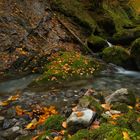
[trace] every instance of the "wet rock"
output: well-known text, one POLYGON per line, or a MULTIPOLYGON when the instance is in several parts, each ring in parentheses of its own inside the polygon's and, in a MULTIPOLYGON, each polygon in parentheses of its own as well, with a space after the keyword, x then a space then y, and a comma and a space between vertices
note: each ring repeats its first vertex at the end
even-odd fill
POLYGON ((5 118, 2 116, 0 116, 0 128, 2 126, 5 118))
POLYGON ((20 131, 19 133, 20 128, 16 126, 13 127, 8 129, 4 131, 2 131, 0 135, 7 140, 15 140, 16 137, 20 135, 20 131))
POLYGON ((110 42, 114 44, 128 45, 137 38, 140 37, 140 29, 138 26, 137 28, 125 30, 120 30, 120 31, 113 35, 112 39, 109 39, 110 42))
POLYGON ((100 114, 103 112, 103 109, 101 105, 94 97, 90 96, 83 96, 79 101, 78 106, 82 108, 89 108, 93 110, 96 110, 97 113, 100 114))
POLYGON ((91 110, 86 108, 87 109, 81 109, 80 111, 72 112, 72 113, 67 120, 68 130, 70 133, 74 133, 80 129, 82 129, 88 127, 91 123, 91 122, 95 120, 97 116, 97 113, 91 110))
POLYGON ((7 129, 11 127, 16 123, 16 119, 5 119, 3 123, 3 129, 7 129))
POLYGON ((102 54, 103 60, 107 62, 107 63, 111 63, 122 66, 126 67, 126 64, 130 61, 131 61, 129 53, 126 49, 120 46, 116 46, 112 47, 108 47, 103 50, 102 54))
POLYGON ((10 118, 8 119, 15 117, 16 115, 16 111, 14 107, 12 107, 8 109, 6 113, 6 118, 10 118))
POLYGON ((108 97, 106 97, 106 103, 113 104, 118 102, 119 103, 127 103, 125 104, 134 106, 136 103, 136 99, 134 94, 126 89, 127 88, 122 88, 118 90, 117 90, 112 94, 108 97))
POLYGON ((94 53, 101 52, 104 48, 108 46, 107 41, 106 41, 102 38, 98 36, 93 36, 93 35, 89 37, 87 42, 88 46, 91 50, 93 50, 94 53))
POLYGON ((105 99, 103 95, 101 94, 103 93, 95 92, 94 91, 93 97, 97 99, 101 104, 105 103, 105 99))
POLYGON ((139 70, 140 70, 140 54, 139 56, 140 52, 140 38, 139 38, 135 40, 132 45, 131 50, 131 54, 134 59, 135 62, 139 70))

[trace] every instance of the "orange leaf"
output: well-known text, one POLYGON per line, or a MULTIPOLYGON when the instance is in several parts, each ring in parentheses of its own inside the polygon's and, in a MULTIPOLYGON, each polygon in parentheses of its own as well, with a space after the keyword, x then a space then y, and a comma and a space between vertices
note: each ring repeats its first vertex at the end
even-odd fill
POLYGON ((82 112, 77 112, 76 115, 77 117, 81 117, 85 114, 82 112))
POLYGON ((108 104, 102 104, 101 106, 107 111, 111 109, 111 106, 108 104))
POLYGON ((118 123, 114 121, 109 121, 110 124, 115 125, 118 123))
POLYGON ((123 134, 123 138, 126 140, 131 140, 128 133, 124 131, 121 133, 123 134))
POLYGON ((62 124, 63 128, 67 128, 67 124, 65 120, 62 124))
POLYGON ((39 136, 36 136, 31 139, 33 140, 37 140, 39 136))
POLYGON ((114 120, 115 120, 122 115, 120 114, 115 114, 110 117, 114 120))

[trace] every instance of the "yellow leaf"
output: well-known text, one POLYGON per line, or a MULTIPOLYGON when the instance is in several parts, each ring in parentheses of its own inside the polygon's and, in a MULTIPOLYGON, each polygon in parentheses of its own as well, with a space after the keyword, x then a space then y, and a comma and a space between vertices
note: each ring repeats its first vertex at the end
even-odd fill
POLYGON ((10 103, 7 101, 2 101, 4 102, 0 102, 0 105, 2 106, 6 106, 10 103))
POLYGON ((35 119, 34 119, 30 122, 32 123, 29 123, 26 127, 26 129, 35 129, 37 124, 37 120, 35 119))
POLYGON ((122 132, 124 140, 131 140, 128 133, 124 131, 122 132))
POLYGON ((122 115, 120 114, 115 114, 110 117, 114 120, 115 120, 122 115))

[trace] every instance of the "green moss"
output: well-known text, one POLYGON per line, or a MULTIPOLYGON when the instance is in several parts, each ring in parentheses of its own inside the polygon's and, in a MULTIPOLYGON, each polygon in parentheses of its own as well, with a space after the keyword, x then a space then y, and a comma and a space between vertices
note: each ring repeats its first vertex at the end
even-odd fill
POLYGON ((62 123, 65 119, 65 118, 59 115, 54 115, 52 116, 51 116, 47 119, 45 123, 45 127, 47 131, 50 130, 54 130, 58 131, 63 129, 62 124, 62 123))
POLYGON ((135 40, 132 45, 131 50, 131 55, 134 59, 140 71, 140 38, 139 38, 135 40))
POLYGON ((99 66, 100 66, 98 62, 94 60, 82 55, 82 54, 74 52, 59 52, 59 54, 49 63, 45 66, 44 71, 45 71, 41 77, 37 80, 37 82, 42 83, 50 81, 58 81, 72 79, 76 79, 80 78, 85 77, 85 78, 99 70, 99 66))
POLYGON ((90 138, 90 139, 95 140, 105 140, 103 139, 110 140, 124 140, 122 132, 127 132, 131 140, 137 140, 139 138, 136 133, 133 132, 125 128, 118 127, 113 125, 108 124, 104 123, 106 124, 102 124, 99 129, 97 129, 93 131, 92 132, 90 138))
POLYGON ((117 42, 119 44, 123 44, 127 45, 125 44, 131 45, 129 44, 137 38, 140 37, 140 27, 136 27, 138 28, 130 29, 126 29, 120 30, 115 34, 113 36, 113 40, 115 44, 117 42))
POLYGON ((140 114, 136 113, 137 112, 130 110, 132 111, 130 111, 124 115, 119 117, 117 120, 117 125, 123 128, 124 128, 131 129, 129 130, 136 132, 134 133, 140 134, 139 132, 140 128, 140 123, 138 122, 137 121, 137 120, 140 116, 140 114))
POLYGON ((90 135, 89 130, 85 129, 81 130, 80 130, 69 139, 70 140, 81 140, 86 139, 90 140, 90 135))
POLYGON ((130 57, 130 56, 127 50, 119 46, 115 46, 113 47, 109 47, 104 49, 103 52, 103 58, 106 62, 113 63, 118 65, 122 65, 131 58, 130 57))
POLYGON ((70 17, 74 19, 75 21, 81 25, 86 27, 91 30, 94 31, 96 27, 96 22, 94 20, 87 12, 83 2, 81 2, 78 0, 52 0, 52 8, 58 11, 59 11, 65 15, 70 17))
POLYGON ((127 113, 129 110, 128 105, 127 105, 124 103, 117 103, 113 104, 113 106, 111 108, 111 109, 121 111, 123 113, 127 113))
POLYGON ((126 27, 131 26, 132 26, 133 23, 132 22, 129 18, 128 14, 126 12, 120 4, 116 2, 116 5, 115 3, 113 7, 113 3, 112 5, 107 3, 104 3, 104 8, 113 19, 115 23, 116 29, 116 31, 118 31, 122 30, 124 26, 128 26, 126 27))
POLYGON ((82 107, 88 107, 94 110, 96 110, 97 113, 100 114, 103 112, 103 109, 101 105, 94 97, 88 96, 83 96, 79 101, 79 105, 82 107))
POLYGON ((102 38, 98 36, 91 35, 88 39, 87 41, 88 45, 93 51, 93 52, 97 53, 95 52, 100 52, 101 51, 106 47, 108 46, 107 42, 102 38))

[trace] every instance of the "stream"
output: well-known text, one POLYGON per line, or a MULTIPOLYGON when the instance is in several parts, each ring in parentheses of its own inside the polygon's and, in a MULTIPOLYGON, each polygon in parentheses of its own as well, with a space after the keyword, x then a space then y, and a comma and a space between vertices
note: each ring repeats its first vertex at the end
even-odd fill
POLYGON ((140 96, 140 72, 138 72, 126 70, 121 67, 115 66, 113 64, 113 70, 108 69, 104 71, 103 71, 97 76, 93 78, 80 80, 67 83, 61 87, 57 88, 55 86, 48 90, 46 87, 41 88, 37 87, 33 90, 29 87, 28 86, 31 82, 39 76, 40 75, 31 75, 24 77, 20 79, 12 80, 1 83, 0 84, 0 100, 2 100, 13 94, 18 90, 20 91, 21 97, 21 101, 20 101, 24 106, 28 105, 27 106, 31 103, 36 104, 36 103, 40 103, 43 105, 55 105, 59 108, 70 105, 80 97, 83 95, 86 89, 91 88, 95 89, 97 92, 101 92, 104 96, 106 96, 110 94, 114 91, 121 88, 125 88, 130 89, 138 96, 140 96))

